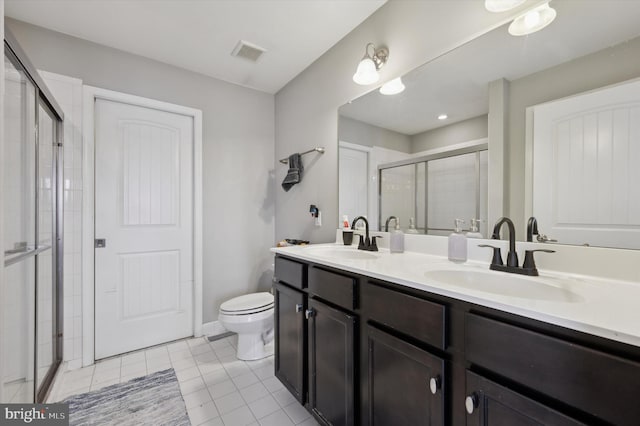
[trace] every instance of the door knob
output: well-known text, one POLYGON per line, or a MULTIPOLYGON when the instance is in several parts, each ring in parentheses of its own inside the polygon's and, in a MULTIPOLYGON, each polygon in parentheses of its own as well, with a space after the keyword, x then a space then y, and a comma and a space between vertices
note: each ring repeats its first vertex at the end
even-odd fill
POLYGON ((302 312, 303 308, 303 305, 301 304, 296 304, 295 307, 296 313, 302 312))
POLYGON ((465 398, 465 407, 468 414, 473 414, 473 413, 476 407, 477 409, 478 403, 478 397, 476 393, 473 393, 465 398))
POLYGON ((440 387, 441 385, 441 381, 440 376, 436 376, 429 379, 429 385, 431 393, 435 395, 440 387))
POLYGON ((308 309, 305 311, 305 315, 306 319, 310 319, 313 315, 314 317, 314 310, 312 309, 308 309))

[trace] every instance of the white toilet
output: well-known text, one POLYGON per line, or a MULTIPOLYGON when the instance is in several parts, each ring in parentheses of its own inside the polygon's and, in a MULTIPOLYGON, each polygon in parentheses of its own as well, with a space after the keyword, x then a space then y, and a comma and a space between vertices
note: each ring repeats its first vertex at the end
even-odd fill
POLYGON ((219 320, 226 329, 238 334, 237 353, 237 358, 243 360, 258 360, 273 354, 274 298, 272 294, 265 292, 247 294, 234 298, 222 303, 219 312, 219 320))

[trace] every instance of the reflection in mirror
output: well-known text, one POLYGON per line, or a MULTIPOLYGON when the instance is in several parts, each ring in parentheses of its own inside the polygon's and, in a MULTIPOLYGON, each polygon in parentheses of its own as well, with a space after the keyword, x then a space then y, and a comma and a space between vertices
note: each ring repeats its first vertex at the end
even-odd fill
POLYGON ((405 232, 435 235, 447 235, 451 233, 451 217, 461 219, 469 225, 472 219, 480 220, 480 233, 486 236, 487 158, 487 143, 477 143, 465 149, 418 157, 399 162, 379 165, 380 192, 379 196, 380 220, 380 230, 386 230, 386 218, 393 216, 398 217, 405 232))
MULTIPOLYGON (((532 160, 536 142, 532 109, 537 106, 640 77, 640 2, 628 1, 595 0, 588 2, 571 1, 553 2, 558 14, 557 20, 543 30, 525 37, 509 36, 506 25, 489 32, 402 76, 406 89, 400 94, 386 97, 375 90, 339 108, 339 214, 367 215, 374 229, 382 229, 388 215, 401 216, 402 229, 408 229, 407 217, 414 217, 419 232, 431 234, 450 233, 456 216, 465 220, 467 230, 472 217, 481 217, 484 237, 501 215, 508 215, 517 226, 517 239, 524 240, 527 217, 534 214, 539 217, 540 232, 563 243, 629 247, 616 237, 605 240, 588 237, 569 239, 560 231, 554 236, 558 224, 546 224, 544 217, 555 205, 533 208, 535 174, 551 175, 559 169, 548 157, 540 160, 535 171, 532 160), (407 166, 412 160, 433 155, 450 156, 457 150, 471 146, 479 140, 484 140, 488 148, 480 157, 481 171, 473 192, 470 181, 471 171, 453 160, 433 164, 433 171, 426 162, 421 173, 414 162, 412 173, 407 166), (348 155, 349 151, 361 151, 359 175, 348 155), (465 205, 459 201, 475 198, 477 202, 465 205), (391 165, 404 167, 392 172, 391 165), (390 193, 392 188, 399 189, 397 194, 390 193), (380 180, 377 170, 384 170, 380 180), (442 180, 441 176, 450 176, 450 180, 442 180), (359 182, 360 190, 352 182, 359 182)), ((632 192, 615 191, 610 179, 601 180, 588 164, 579 162, 577 154, 566 168, 574 178, 596 181, 603 193, 615 193, 619 203, 631 200, 632 192)), ((571 146, 571 142, 565 139, 554 139, 551 152, 571 146)), ((631 136, 626 146, 628 150, 637 149, 640 139, 631 136)), ((629 187, 634 186, 630 180, 634 173, 628 173, 623 177, 629 187)), ((552 187, 538 185, 538 191, 554 192, 552 187)), ((571 189, 563 188, 564 194, 572 194, 571 189)))
POLYGON ((415 219, 418 215, 416 202, 418 187, 417 179, 419 174, 418 169, 419 163, 381 169, 379 174, 380 184, 380 201, 379 205, 380 211, 379 218, 380 222, 380 230, 386 230, 387 218, 394 216, 398 219, 398 225, 406 231, 410 224, 415 228, 415 219))

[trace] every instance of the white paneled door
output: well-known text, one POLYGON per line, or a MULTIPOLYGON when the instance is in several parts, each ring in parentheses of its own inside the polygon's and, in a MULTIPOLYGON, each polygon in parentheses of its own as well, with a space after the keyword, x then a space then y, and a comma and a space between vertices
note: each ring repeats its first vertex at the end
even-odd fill
POLYGON ((107 100, 97 99, 95 106, 95 358, 99 359, 193 335, 193 117, 107 100))
POLYGON ((640 79, 533 107, 533 215, 537 218, 539 230, 562 243, 636 249, 640 248, 640 136, 640 79))

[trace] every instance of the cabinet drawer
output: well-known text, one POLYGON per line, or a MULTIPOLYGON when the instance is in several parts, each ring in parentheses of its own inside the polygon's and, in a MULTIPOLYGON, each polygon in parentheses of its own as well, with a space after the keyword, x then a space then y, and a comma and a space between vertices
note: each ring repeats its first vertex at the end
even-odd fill
POLYGON ((305 276, 306 266, 307 265, 280 257, 276 257, 275 262, 275 276, 277 280, 297 288, 302 289, 306 287, 305 276))
POLYGON ((370 283, 362 293, 362 309, 370 319, 438 348, 446 349, 445 328, 445 306, 432 302, 375 285, 370 283))
POLYGON ((620 425, 636 425, 640 416, 640 407, 637 403, 637 395, 640 395, 640 364, 582 346, 518 327, 472 314, 466 314, 466 352, 468 361, 581 410, 605 421, 620 425))
POLYGON ((356 279, 336 273, 327 271, 316 267, 309 268, 308 288, 310 293, 314 294, 326 300, 349 310, 355 309, 355 293, 356 279))

